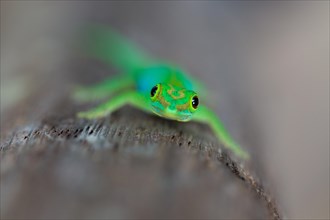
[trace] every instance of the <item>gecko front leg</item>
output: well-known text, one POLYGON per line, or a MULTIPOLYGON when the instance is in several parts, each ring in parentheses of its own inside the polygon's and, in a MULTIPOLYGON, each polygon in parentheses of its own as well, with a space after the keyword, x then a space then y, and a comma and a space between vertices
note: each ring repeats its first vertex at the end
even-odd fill
POLYGON ((199 106, 198 110, 195 113, 193 120, 196 121, 205 123, 210 126, 214 133, 222 144, 230 150, 232 151, 238 156, 244 159, 249 159, 249 154, 242 149, 233 139, 225 128, 223 124, 217 115, 210 109, 205 106, 199 106))
POLYGON ((127 104, 129 104, 137 108, 146 112, 150 112, 149 107, 148 109, 149 104, 147 100, 144 96, 144 95, 138 92, 134 91, 126 91, 114 97, 108 101, 88 111, 80 112, 76 115, 81 118, 93 119, 103 117, 109 114, 127 104))
POLYGON ((98 84, 91 86, 83 87, 85 86, 79 86, 74 89, 73 94, 73 99, 77 101, 78 102, 85 102, 99 100, 106 98, 114 94, 115 93, 128 88, 130 87, 134 87, 134 81, 132 77, 128 75, 119 75, 112 78, 106 80, 98 84))

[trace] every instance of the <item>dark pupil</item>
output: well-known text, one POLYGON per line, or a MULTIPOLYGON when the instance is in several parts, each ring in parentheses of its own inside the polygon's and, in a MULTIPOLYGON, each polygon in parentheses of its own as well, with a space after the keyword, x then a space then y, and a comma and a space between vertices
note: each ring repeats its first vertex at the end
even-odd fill
POLYGON ((195 109, 198 107, 199 101, 198 97, 196 96, 195 95, 192 99, 192 107, 195 109))
POLYGON ((150 93, 152 98, 153 97, 154 97, 158 88, 157 85, 155 86, 151 89, 151 93, 150 93))

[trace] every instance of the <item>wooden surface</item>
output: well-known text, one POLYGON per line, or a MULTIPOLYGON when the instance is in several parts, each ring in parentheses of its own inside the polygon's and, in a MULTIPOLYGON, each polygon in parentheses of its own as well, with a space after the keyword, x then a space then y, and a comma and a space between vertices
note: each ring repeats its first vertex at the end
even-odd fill
MULTIPOLYGON (((3 218, 39 219, 96 218, 148 218, 243 219, 248 218, 253 219, 280 218, 275 202, 255 176, 253 169, 254 159, 248 164, 236 163, 217 141, 207 126, 194 123, 182 123, 165 120, 139 111, 128 106, 103 119, 90 121, 75 118, 74 113, 79 109, 89 107, 76 105, 64 95, 58 92, 58 102, 50 103, 53 113, 40 120, 25 124, 24 119, 18 120, 19 126, 8 123, 13 132, 1 141, 1 214, 3 218)), ((26 117, 38 110, 32 106, 25 112, 26 117)))
POLYGON ((3 217, 8 218, 171 218, 211 218, 215 219, 226 218, 236 219, 249 218, 254 219, 279 218, 276 206, 255 177, 249 176, 250 172, 232 160, 225 152, 220 150, 208 129, 202 125, 192 124, 181 124, 160 119, 126 107, 111 117, 101 120, 93 121, 77 120, 72 118, 48 119, 39 124, 18 130, 1 145, 1 179, 2 209, 6 210, 3 217))
MULTIPOLYGON (((127 106, 101 120, 83 120, 75 118, 75 113, 96 104, 77 105, 69 97, 69 85, 73 83, 82 83, 89 84, 102 79, 115 71, 97 62, 75 58, 66 60, 66 65, 59 65, 49 70, 47 75, 42 78, 38 75, 30 77, 38 84, 24 99, 4 112, 1 119, 1 181, 1 218, 6 219, 126 219, 133 218, 218 219, 279 219, 280 215, 270 189, 265 189, 262 184, 269 182, 263 172, 258 148, 248 149, 253 157, 247 163, 237 160, 218 143, 209 128, 205 125, 193 123, 181 123, 162 119, 158 117, 146 114, 127 106)), ((172 48, 166 44, 159 44, 157 48, 165 54, 176 54, 174 49, 178 46, 173 43, 172 48)), ((126 8, 113 7, 110 18, 101 18, 105 20, 122 16, 122 11, 126 8)), ((150 18, 144 13, 137 13, 141 20, 131 18, 137 23, 145 24, 150 18)), ((167 27, 159 31, 159 39, 166 39, 162 33, 171 33, 167 27)), ((192 69, 198 70, 198 65, 192 60, 192 69)), ((194 55, 189 53, 181 61, 187 60, 194 55)), ((158 12, 167 9, 157 5, 158 12)), ((253 130, 252 125, 241 130, 253 130)), ((144 33, 142 27, 138 33, 144 33)), ((204 64, 202 59, 198 64, 204 64)))

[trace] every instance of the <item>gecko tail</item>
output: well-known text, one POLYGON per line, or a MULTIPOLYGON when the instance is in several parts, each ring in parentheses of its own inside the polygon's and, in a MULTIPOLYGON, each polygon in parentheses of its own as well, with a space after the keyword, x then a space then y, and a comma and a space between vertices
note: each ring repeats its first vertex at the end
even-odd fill
POLYGON ((114 66, 119 69, 123 71, 127 74, 133 74, 138 69, 143 68, 150 65, 154 63, 150 57, 142 50, 141 50, 134 44, 132 42, 109 27, 104 25, 90 25, 84 35, 83 39, 83 46, 87 52, 94 57, 114 66))

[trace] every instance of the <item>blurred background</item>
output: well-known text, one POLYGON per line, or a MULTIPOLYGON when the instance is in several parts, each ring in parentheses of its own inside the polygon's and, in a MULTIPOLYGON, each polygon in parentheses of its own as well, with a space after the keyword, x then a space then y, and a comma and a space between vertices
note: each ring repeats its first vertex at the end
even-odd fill
MULTIPOLYGON (((73 1, 1 1, 1 136, 2 138, 13 108, 17 108, 27 97, 33 96, 40 112, 48 113, 42 108, 46 101, 38 102, 37 91, 50 84, 59 92, 74 83, 81 83, 70 76, 71 63, 80 29, 87 22, 109 24, 136 42, 154 56, 175 62, 206 83, 215 98, 215 107, 236 138, 242 143, 247 143, 250 149, 256 147, 264 170, 266 174, 268 187, 278 196, 276 198, 289 219, 329 219, 329 5, 329 1, 279 2, 174 1, 103 2, 73 1)), ((53 87, 44 90, 50 103, 54 94, 53 87)), ((104 76, 99 73, 95 73, 95 82, 104 76)), ((15 114, 15 121, 20 120, 20 116, 15 114)))

